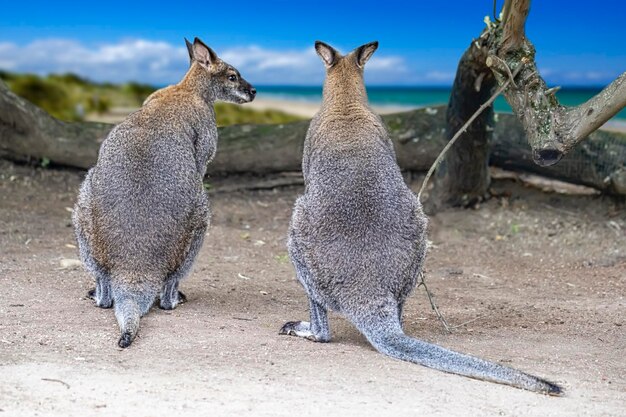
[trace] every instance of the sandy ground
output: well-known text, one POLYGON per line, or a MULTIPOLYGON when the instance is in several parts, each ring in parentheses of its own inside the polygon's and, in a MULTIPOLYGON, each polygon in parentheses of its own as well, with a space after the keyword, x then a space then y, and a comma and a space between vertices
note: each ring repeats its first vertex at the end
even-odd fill
POLYGON ((412 295, 406 308, 406 332, 417 337, 531 372, 558 382, 566 388, 566 396, 557 398, 446 374, 384 357, 373 350, 359 333, 342 318, 331 314, 332 343, 320 344, 276 334, 284 321, 307 318, 306 300, 286 256, 285 237, 292 204, 301 189, 297 186, 263 191, 219 192, 249 183, 251 179, 212 179, 214 220, 192 274, 181 286, 189 301, 170 313, 155 308, 142 320, 139 337, 129 350, 117 349, 118 330, 112 311, 97 308, 84 295, 92 285, 90 277, 70 260, 77 258, 68 208, 72 207, 83 172, 33 168, 0 162, 0 416, 314 416, 417 416, 623 416, 626 408, 626 209, 605 197, 544 194, 501 179, 493 187, 510 195, 492 200, 476 210, 452 210, 439 213, 432 220, 431 239, 434 245, 427 259, 427 282, 451 325, 472 321, 449 334, 444 332, 420 288, 412 295))

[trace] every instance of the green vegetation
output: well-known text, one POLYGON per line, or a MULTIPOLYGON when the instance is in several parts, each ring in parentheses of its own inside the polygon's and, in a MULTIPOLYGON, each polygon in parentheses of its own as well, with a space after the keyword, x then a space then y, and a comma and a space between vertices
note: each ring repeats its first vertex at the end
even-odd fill
MULTIPOLYGON (((4 80, 11 90, 45 110, 56 118, 67 121, 75 121, 82 120, 89 114, 105 114, 115 108, 133 109, 141 106, 145 98, 157 89, 150 85, 132 82, 119 85, 108 83, 98 83, 87 80, 75 74, 49 75, 44 77, 32 74, 18 74, 0 71, 0 79, 4 80)), ((233 104, 225 103, 216 103, 216 110, 217 122, 219 126, 238 124, 270 124, 285 123, 302 119, 297 116, 290 115, 280 111, 272 110, 259 111, 233 104)))
POLYGON ((286 123, 294 121, 302 120, 302 118, 279 111, 270 109, 264 110, 255 110, 238 105, 227 103, 216 103, 215 107, 217 122, 218 126, 225 126, 237 124, 275 124, 286 123))

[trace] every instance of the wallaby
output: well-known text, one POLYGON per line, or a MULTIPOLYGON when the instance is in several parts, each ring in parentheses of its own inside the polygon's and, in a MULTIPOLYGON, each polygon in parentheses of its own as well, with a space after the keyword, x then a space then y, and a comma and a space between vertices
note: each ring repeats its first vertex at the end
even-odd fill
POLYGON ((330 342, 327 308, 342 314, 356 326, 379 352, 392 357, 443 371, 554 395, 561 394, 561 389, 557 385, 513 369, 411 338, 402 331, 402 306, 414 288, 425 258, 427 219, 416 196, 406 185, 396 160, 394 149, 381 118, 369 108, 363 78, 363 67, 378 47, 378 42, 368 43, 343 56, 329 45, 318 41, 314 47, 327 68, 321 108, 312 120, 305 141, 302 167, 306 191, 295 202, 288 238, 288 250, 298 278, 308 295, 311 321, 286 322, 279 333, 303 337, 316 342, 330 342))
POLYGON ((195 38, 193 45, 186 40, 192 64, 181 82, 153 94, 143 107, 130 115, 112 130, 101 146, 97 163, 87 174, 81 188, 73 214, 73 221, 81 259, 87 270, 95 277, 96 288, 88 293, 100 308, 113 308, 122 333, 118 345, 123 348, 128 347, 137 335, 140 317, 147 313, 159 296, 161 309, 173 309, 187 298, 178 290, 179 282, 189 271, 202 244, 210 214, 209 203, 203 184, 207 163, 214 157, 218 138, 213 102, 217 100, 244 103, 254 100, 256 91, 232 66, 223 61, 199 39, 195 38))

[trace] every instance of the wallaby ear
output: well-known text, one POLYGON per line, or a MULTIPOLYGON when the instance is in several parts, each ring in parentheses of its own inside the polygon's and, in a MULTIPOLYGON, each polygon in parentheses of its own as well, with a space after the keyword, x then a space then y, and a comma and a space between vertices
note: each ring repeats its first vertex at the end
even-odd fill
POLYGON ((216 63, 219 59, 217 55, 214 51, 198 38, 196 37, 193 44, 193 59, 203 65, 208 66, 216 63))
POLYGON ((332 67, 336 62, 339 56, 339 54, 334 48, 327 44, 320 41, 315 41, 315 50, 322 60, 327 68, 332 67))
POLYGON ((188 52, 190 61, 190 63, 192 63, 194 59, 193 44, 186 38, 184 38, 188 52))
POLYGON ((363 68, 365 64, 370 58, 377 49, 378 47, 378 41, 374 41, 363 45, 355 49, 356 60, 359 67, 363 68))

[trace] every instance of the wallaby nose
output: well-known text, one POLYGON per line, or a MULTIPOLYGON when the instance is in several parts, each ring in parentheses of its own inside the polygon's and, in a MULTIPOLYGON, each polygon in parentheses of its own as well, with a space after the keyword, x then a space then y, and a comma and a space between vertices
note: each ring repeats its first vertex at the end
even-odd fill
POLYGON ((246 92, 252 96, 255 96, 257 91, 254 87, 250 87, 244 91, 246 91, 246 92))

